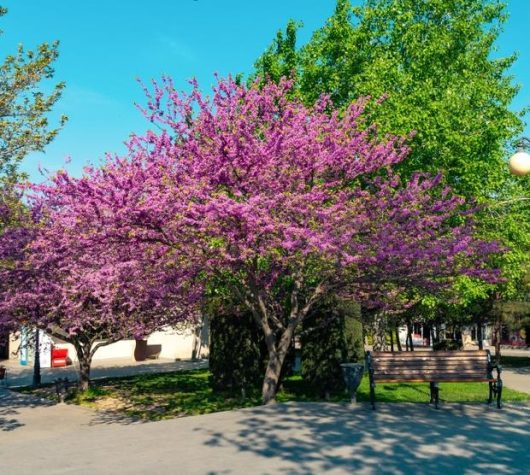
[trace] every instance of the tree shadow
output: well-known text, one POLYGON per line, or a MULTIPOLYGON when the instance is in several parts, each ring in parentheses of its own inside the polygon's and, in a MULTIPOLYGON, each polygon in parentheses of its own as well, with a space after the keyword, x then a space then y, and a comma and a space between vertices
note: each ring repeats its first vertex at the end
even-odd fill
POLYGON ((18 417, 20 408, 31 408, 47 406, 51 406, 56 404, 52 401, 38 398, 21 394, 4 389, 0 389, 0 431, 13 431, 25 425, 16 418, 18 417))
POLYGON ((122 411, 114 410, 97 410, 94 414, 90 421, 89 426, 118 424, 123 425, 141 424, 149 422, 148 420, 142 419, 139 417, 131 416, 127 414, 122 411))
MULTIPOLYGON (((208 367, 208 362, 205 360, 198 360, 194 361, 186 360, 148 360, 140 362, 131 361, 130 359, 125 358, 108 361, 102 360, 95 362, 91 370, 91 380, 96 381, 101 379, 118 378, 143 374, 155 374, 186 370, 202 369, 208 367)), ((58 368, 42 368, 41 372, 42 384, 51 384, 55 379, 66 377, 71 381, 77 381, 78 377, 77 365, 75 364, 58 368)), ((32 383, 33 375, 33 368, 29 366, 24 367, 19 365, 14 365, 8 369, 9 371, 9 386, 14 388, 28 386, 32 383)))
POLYGON ((382 404, 373 412, 366 403, 355 406, 324 403, 306 403, 301 404, 285 404, 243 410, 244 416, 239 420, 235 431, 196 429, 205 432, 207 437, 205 444, 211 448, 229 445, 242 452, 247 452, 281 463, 274 473, 309 474, 336 471, 351 473, 360 470, 370 473, 482 473, 489 472, 519 474, 527 473, 530 465, 529 443, 530 439, 530 405, 508 405, 501 411, 484 405, 446 405, 439 411, 426 404, 382 404))
POLYGON ((510 367, 505 370, 515 374, 528 375, 530 378, 530 367, 510 367))

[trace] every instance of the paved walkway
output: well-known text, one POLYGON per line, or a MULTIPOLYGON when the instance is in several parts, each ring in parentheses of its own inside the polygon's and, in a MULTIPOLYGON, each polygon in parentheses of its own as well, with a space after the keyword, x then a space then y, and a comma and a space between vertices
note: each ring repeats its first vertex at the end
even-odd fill
MULTIPOLYGON (((140 362, 136 362, 128 358, 116 358, 114 359, 95 360, 92 365, 91 375, 91 379, 96 379, 106 377, 126 376, 147 373, 158 373, 189 369, 206 368, 208 364, 206 360, 193 361, 189 360, 176 361, 172 359, 166 359, 148 360, 140 362)), ((33 372, 33 367, 29 366, 21 366, 16 360, 2 361, 1 363, 6 366, 8 371, 8 383, 9 387, 25 386, 32 384, 33 372)), ((77 379, 77 367, 73 365, 68 367, 56 368, 43 368, 41 371, 42 383, 48 383, 60 377, 67 377, 71 380, 77 379)))
POLYGON ((501 374, 503 381, 505 386, 518 391, 525 392, 530 394, 530 368, 529 367, 525 368, 518 368, 504 369, 501 374))
POLYGON ((133 423, 127 420, 110 420, 86 409, 64 405, 43 406, 37 401, 23 407, 19 406, 12 409, 0 406, 4 419, 18 420, 0 429, 0 470, 3 475, 46 474, 176 474, 183 475, 278 474, 408 474, 451 473, 480 474, 484 473, 527 474, 530 463, 530 406, 507 405, 502 411, 483 405, 445 405, 438 411, 424 404, 381 404, 375 413, 365 405, 352 406, 336 404, 284 404, 150 423, 133 423))
MULTIPOLYGON (((78 406, 57 404, 0 388, 0 471, 1 475, 48 474, 142 474, 148 473, 189 475, 274 474, 361 474, 456 473, 475 474, 491 472, 506 474, 527 474, 530 463, 530 405, 506 404, 502 411, 484 405, 444 404, 439 412, 424 404, 380 404, 375 413, 362 403, 356 406, 311 403, 284 404, 150 423, 139 423, 111 412, 98 412, 78 406)), ((126 360, 106 360, 95 364, 93 377, 169 371, 205 366, 205 362, 194 362, 161 360, 137 363, 126 360)), ((530 393, 530 367, 503 371, 506 386, 530 393)), ((31 382, 32 368, 10 365, 10 382, 24 385, 31 382)), ((75 368, 43 370, 44 381, 67 375, 75 378, 75 368)))

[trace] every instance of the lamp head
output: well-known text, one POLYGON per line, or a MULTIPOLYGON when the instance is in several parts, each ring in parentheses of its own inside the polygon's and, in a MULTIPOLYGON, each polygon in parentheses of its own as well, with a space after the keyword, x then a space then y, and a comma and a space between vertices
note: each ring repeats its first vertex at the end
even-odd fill
POLYGON ((515 154, 509 159, 508 164, 509 169, 512 174, 519 176, 524 176, 530 173, 530 154, 526 152, 526 145, 530 143, 527 138, 522 138, 517 145, 517 150, 515 154))

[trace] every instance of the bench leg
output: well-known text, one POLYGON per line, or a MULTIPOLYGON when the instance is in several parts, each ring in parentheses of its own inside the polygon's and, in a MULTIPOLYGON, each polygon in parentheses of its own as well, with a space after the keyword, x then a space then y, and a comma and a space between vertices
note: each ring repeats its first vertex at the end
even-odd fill
POLYGON ((489 383, 489 393, 488 404, 491 404, 493 400, 493 383, 491 380, 489 383))
POLYGON ((430 382, 430 399, 429 404, 433 404, 435 400, 434 393, 434 383, 432 382, 430 382))
POLYGON ((496 380, 497 390, 497 408, 500 409, 502 408, 501 400, 502 394, 503 383, 501 379, 499 377, 497 381, 496 380))
POLYGON ((430 403, 434 402, 436 410, 437 409, 439 409, 439 383, 435 382, 430 382, 430 403))
POLYGON ((371 383, 370 386, 370 402, 372 406, 372 410, 375 410, 375 383, 371 383))

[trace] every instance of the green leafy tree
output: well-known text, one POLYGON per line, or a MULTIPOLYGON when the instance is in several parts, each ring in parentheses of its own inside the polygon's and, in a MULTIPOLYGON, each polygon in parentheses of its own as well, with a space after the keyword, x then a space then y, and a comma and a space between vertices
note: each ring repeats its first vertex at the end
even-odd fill
POLYGON ((314 103, 321 94, 329 94, 337 108, 343 108, 362 95, 383 99, 383 104, 370 111, 372 121, 377 123, 380 133, 409 134, 410 157, 400 165, 400 172, 407 176, 414 172, 443 173, 445 179, 455 192, 480 205, 476 213, 476 229, 484 238, 500 240, 508 249, 491 264, 502 269, 505 281, 495 287, 467 279, 455 283, 456 298, 465 307, 483 302, 487 308, 491 299, 504 300, 518 298, 525 289, 523 278, 526 272, 530 246, 529 180, 511 177, 504 160, 515 137, 522 131, 524 111, 514 112, 510 106, 519 89, 508 71, 516 59, 516 54, 501 58, 496 52, 496 41, 507 18, 506 6, 498 0, 367 0, 360 7, 352 7, 350 0, 338 0, 333 14, 305 45, 296 47, 297 24, 292 20, 256 63, 255 75, 277 79, 279 75, 291 75, 295 80, 295 94, 307 103, 314 103))
MULTIPOLYGON (((52 44, 42 43, 34 50, 26 50, 21 44, 15 53, 6 57, 0 67, 0 236, 8 226, 16 226, 23 221, 28 222, 27 212, 21 200, 21 195, 15 185, 26 176, 19 172, 19 164, 26 155, 33 151, 42 151, 46 145, 52 141, 67 120, 65 116, 60 117, 58 127, 50 127, 48 114, 61 96, 64 86, 63 82, 57 83, 47 95, 43 92, 42 83, 52 78, 54 73, 53 64, 58 55, 58 41, 52 44)), ((37 358, 34 367, 34 381, 40 382, 40 366, 37 358)), ((0 6, 0 18, 7 13, 7 9, 0 6)), ((0 259, 0 267, 10 264, 4 259, 0 259)))
MULTIPOLYGON (((58 127, 51 127, 48 118, 48 114, 61 95, 64 87, 64 82, 57 83, 49 94, 45 94, 42 90, 41 83, 46 80, 51 79, 54 73, 53 64, 58 55, 58 41, 50 45, 46 43, 41 44, 34 50, 26 50, 21 44, 15 54, 7 56, 0 66, 0 180, 5 186, 20 178, 18 167, 21 160, 30 152, 43 150, 45 146, 53 140, 66 120, 64 116, 60 118, 58 127)), ((0 7, 0 17, 8 13, 5 8, 0 7)))
POLYGON ((506 17, 503 5, 496 1, 470 0, 367 0, 363 6, 353 8, 348 0, 338 0, 335 12, 303 48, 296 49, 296 23, 289 22, 285 34, 279 33, 273 44, 256 63, 256 74, 276 79, 293 71, 297 74, 297 92, 307 103, 312 103, 323 93, 330 94, 336 107, 344 107, 360 96, 386 97, 383 106, 374 109, 373 118, 382 133, 405 135, 416 132, 411 141, 412 156, 401 166, 409 172, 420 170, 436 173, 443 171, 448 182, 456 191, 468 197, 486 197, 507 179, 504 162, 505 146, 522 128, 521 114, 511 111, 509 107, 518 90, 507 72, 517 57, 492 58, 496 41, 506 17))

